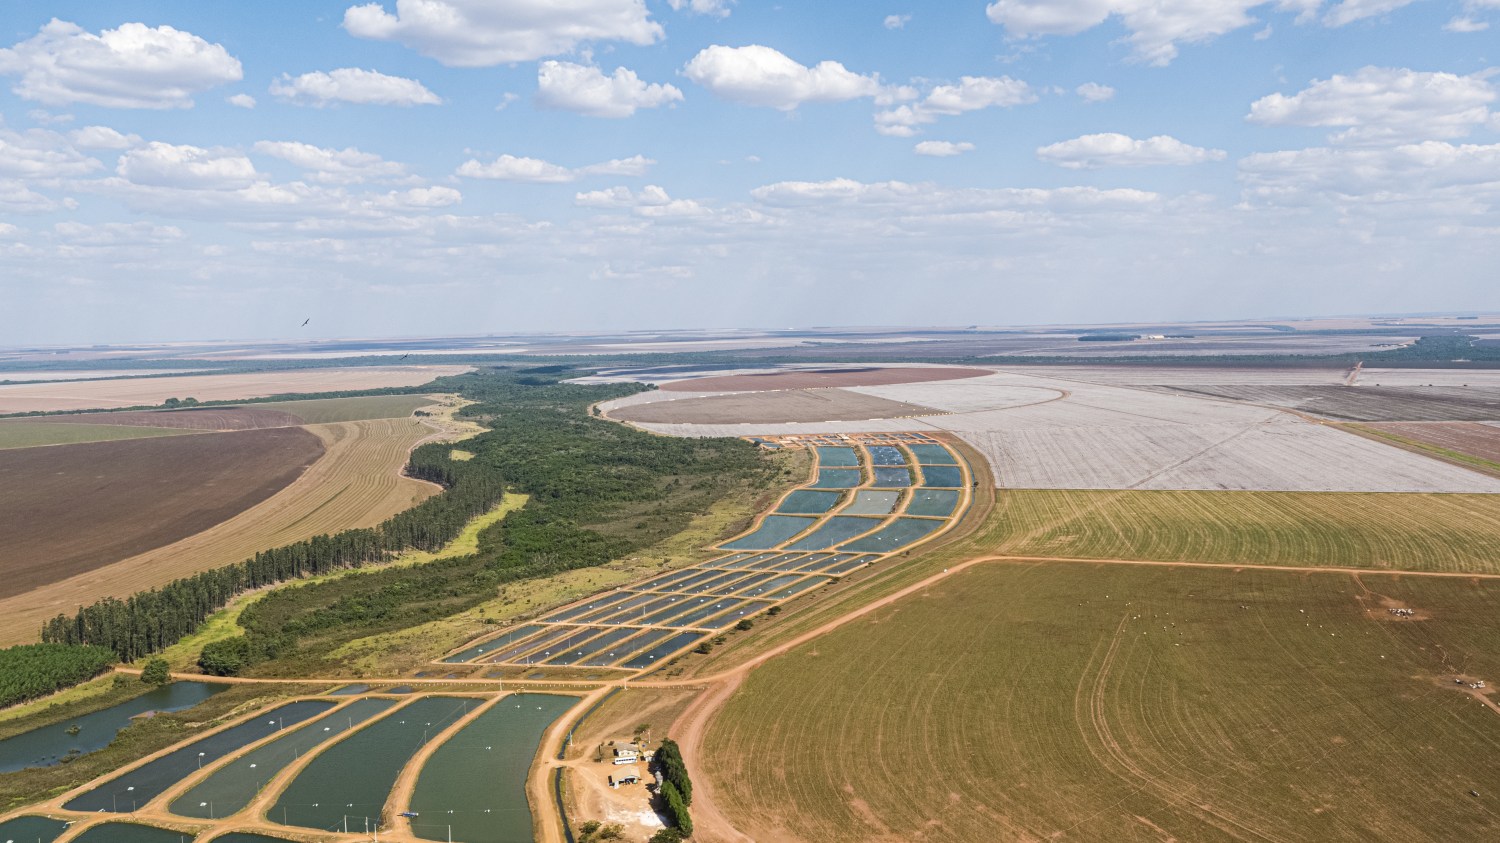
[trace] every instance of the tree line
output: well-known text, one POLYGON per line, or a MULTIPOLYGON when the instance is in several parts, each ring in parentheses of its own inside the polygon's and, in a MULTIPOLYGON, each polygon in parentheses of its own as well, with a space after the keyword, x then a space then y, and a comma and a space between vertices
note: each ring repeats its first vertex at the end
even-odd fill
POLYGON ((48 695, 58 690, 83 682, 107 671, 117 660, 115 652, 105 647, 89 646, 72 646, 45 643, 14 646, 0 650, 0 708, 48 695))
POLYGON ((693 826, 688 808, 692 800, 692 785, 678 745, 672 739, 664 739, 656 753, 655 760, 662 774, 660 793, 670 823, 684 836, 692 836, 693 826))

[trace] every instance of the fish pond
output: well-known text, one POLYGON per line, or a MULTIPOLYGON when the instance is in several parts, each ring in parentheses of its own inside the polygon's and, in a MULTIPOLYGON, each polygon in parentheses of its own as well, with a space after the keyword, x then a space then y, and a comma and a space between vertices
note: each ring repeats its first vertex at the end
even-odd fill
POLYGON ((297 725, 326 711, 337 703, 333 700, 319 699, 292 702, 258 714, 239 724, 199 739, 177 750, 110 780, 66 803, 65 808, 76 811, 131 812, 198 770, 250 744, 297 725))
POLYGON ((69 824, 65 821, 41 816, 24 816, 0 823, 0 843, 51 843, 62 834, 69 824))
POLYGON ((413 833, 428 840, 470 843, 532 843, 532 821, 524 786, 544 731, 578 701, 575 697, 540 694, 522 694, 505 697, 438 748, 420 772, 409 808, 419 815, 411 820, 413 833))
POLYGON ((272 822, 315 829, 362 831, 377 827, 389 794, 404 765, 430 740, 482 702, 478 700, 452 697, 421 697, 352 734, 319 754, 291 781, 267 815, 272 822))
POLYGON ((190 832, 184 832, 133 823, 117 822, 109 822, 92 827, 74 839, 75 843, 192 843, 196 835, 190 832))
POLYGON ((0 773, 59 764, 64 758, 91 753, 107 746, 119 732, 128 726, 133 718, 147 712, 172 712, 187 709, 226 689, 227 685, 196 682, 175 682, 111 707, 16 735, 0 741, 0 773))
POLYGON ((754 550, 769 549, 780 545, 812 525, 817 520, 810 517, 771 515, 763 519, 758 529, 743 537, 721 545, 724 549, 749 549, 754 550))
POLYGON ((181 816, 210 819, 224 818, 243 809, 268 782, 301 756, 395 706, 396 701, 387 699, 359 699, 235 759, 186 792, 170 805, 171 812, 181 816))

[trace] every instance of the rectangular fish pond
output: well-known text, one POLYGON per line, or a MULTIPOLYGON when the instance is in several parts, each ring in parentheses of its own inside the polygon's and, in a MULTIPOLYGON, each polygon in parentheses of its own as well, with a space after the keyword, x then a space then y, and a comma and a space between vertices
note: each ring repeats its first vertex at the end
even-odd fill
POLYGON ((687 632, 676 634, 653 647, 638 654, 623 662, 621 666, 632 669, 642 669, 651 667, 680 650, 708 637, 707 633, 687 632))
POLYGON ((328 748, 309 763, 285 789, 266 817, 274 823, 331 831, 347 828, 352 832, 377 828, 389 794, 403 767, 428 741, 482 702, 478 700, 452 697, 420 697, 328 748))
POLYGON ((51 843, 58 838, 68 826, 68 822, 41 816, 22 816, 0 824, 0 841, 15 841, 15 843, 51 843))
POLYGON ((861 485, 863 479, 861 471, 857 469, 820 469, 816 481, 811 485, 815 488, 828 489, 847 489, 861 485))
POLYGON ((904 467, 877 467, 874 471, 874 481, 872 486, 888 488, 904 488, 912 485, 912 479, 910 471, 904 467))
POLYGON ((503 633, 496 637, 471 646, 442 660, 446 663, 462 663, 477 659, 485 654, 520 640, 540 631, 544 627, 527 624, 503 633))
POLYGON ((957 465, 954 455, 943 446, 932 444, 910 444, 908 447, 921 465, 957 465))
POLYGON ((70 756, 75 757, 102 749, 138 715, 148 712, 173 712, 189 708, 228 688, 228 685, 197 682, 174 682, 132 699, 104 709, 18 734, 0 741, 0 774, 29 768, 53 766, 70 756), (76 726, 76 733, 69 733, 76 726))
POLYGON ((540 694, 521 694, 505 697, 437 749, 419 775, 409 808, 419 816, 411 819, 412 831, 421 839, 470 843, 531 843, 532 821, 525 790, 527 775, 545 730, 579 700, 575 697, 540 694))
POLYGON ((76 811, 125 813, 131 812, 202 768, 250 744, 302 723, 325 712, 337 703, 333 699, 317 699, 293 702, 254 715, 239 724, 199 739, 179 749, 108 781, 72 799, 63 807, 76 811))
POLYGON ((881 525, 881 519, 877 518, 853 516, 835 516, 827 520, 818 529, 789 546, 788 550, 825 550, 876 528, 881 525))
POLYGON ((232 761, 186 792, 171 804, 170 811, 180 816, 209 819, 224 818, 246 807, 268 782, 300 757, 396 705, 396 701, 387 699, 360 699, 303 726, 232 761))
POLYGON ((961 494, 955 490, 918 489, 914 492, 905 514, 919 516, 946 517, 951 515, 956 508, 961 494))
POLYGON ((815 523, 816 518, 796 516, 771 515, 765 517, 754 532, 720 546, 726 549, 766 550, 779 546, 815 523))
POLYGON ((857 467, 859 464, 857 452, 852 447, 832 446, 820 446, 816 448, 820 466, 827 467, 857 467))
POLYGON ((900 518, 878 531, 840 547, 839 551, 862 553, 887 553, 898 550, 922 539, 945 526, 947 522, 939 520, 914 518, 900 518))
POLYGON ((810 489, 800 489, 790 493, 777 508, 776 512, 791 514, 824 514, 837 505, 842 496, 841 492, 810 489))
POLYGON ((961 470, 956 466, 923 466, 921 470, 923 475, 923 486, 942 488, 959 488, 963 486, 963 478, 961 470))
POLYGON ((873 464, 877 466, 901 466, 906 464, 906 459, 897 447, 886 445, 868 446, 873 464))
POLYGON ((887 515, 893 511, 900 497, 900 493, 892 491, 859 491, 852 502, 839 512, 845 515, 887 515))
POLYGON ((94 826, 74 839, 75 843, 192 843, 197 835, 190 832, 181 832, 157 827, 125 822, 109 822, 94 826))

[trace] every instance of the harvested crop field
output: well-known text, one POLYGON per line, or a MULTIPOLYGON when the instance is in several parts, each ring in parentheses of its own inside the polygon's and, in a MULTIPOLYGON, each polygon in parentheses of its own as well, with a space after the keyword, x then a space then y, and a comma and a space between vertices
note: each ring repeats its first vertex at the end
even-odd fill
POLYGON ((220 406, 173 410, 75 414, 48 416, 32 420, 0 420, 0 434, 9 425, 21 423, 100 424, 219 431, 259 429, 410 416, 415 409, 436 404, 433 398, 417 395, 395 395, 263 403, 240 406, 220 406))
POLYGON ((1191 395, 1234 400, 1275 407, 1283 407, 1332 419, 1348 421, 1479 421, 1500 420, 1500 386, 1490 383, 1483 387, 1445 386, 1415 386, 1393 387, 1369 385, 1364 377, 1359 387, 1293 385, 1259 386, 1198 385, 1172 387, 1173 391, 1191 395))
POLYGON ((410 365, 308 369, 273 372, 240 373, 55 383, 0 385, 0 414, 159 405, 171 397, 192 397, 201 401, 243 399, 286 394, 303 394, 422 385, 438 377, 458 374, 470 369, 464 366, 410 365))
POLYGON ((839 389, 806 389, 759 393, 738 393, 634 404, 609 410, 609 417, 628 422, 661 422, 685 424, 820 422, 893 418, 934 414, 934 409, 839 389))
POLYGON ((186 433, 186 431, 112 424, 56 424, 49 421, 5 420, 0 422, 0 449, 23 448, 169 436, 186 433))
MULTIPOLYGON (((348 528, 372 526, 435 493, 438 487, 400 475, 410 449, 434 431, 413 419, 391 419, 237 433, 209 434, 145 441, 150 443, 272 435, 307 435, 326 452, 289 485, 255 505, 228 513, 226 518, 182 539, 125 558, 97 556, 83 571, 18 596, 0 598, 0 646, 33 639, 43 620, 107 595, 122 596, 204 570, 238 562, 260 550, 348 528)), ((77 446, 64 449, 41 449, 60 453, 91 446, 77 446)), ((0 461, 8 454, 27 451, 0 452, 0 461)))
POLYGON ((1398 443, 1431 450, 1445 456, 1474 459, 1479 466, 1490 462, 1489 468, 1500 468, 1500 424, 1468 422, 1412 422, 1408 423, 1375 423, 1347 426, 1357 431, 1373 431, 1398 443))
POLYGON ((1244 565, 1329 566, 1467 573, 1500 573, 1500 496, 1484 495, 1340 494, 1178 491, 1061 491, 1013 490, 1000 495, 990 518, 989 537, 982 551, 1008 555, 1218 563, 1244 565))
POLYGON ((756 668, 710 724, 698 764, 713 787, 714 801, 735 826, 756 840, 1238 840, 1325 841, 1490 839, 1500 826, 1491 803, 1500 788, 1500 767, 1480 761, 1500 750, 1496 706, 1453 680, 1500 678, 1499 582, 1456 579, 1056 563, 1035 565, 993 563, 970 568, 756 668), (1414 608, 1421 619, 1397 619, 1392 607, 1414 608))
POLYGON ((6 524, 6 541, 0 544, 0 597, 11 597, 203 531, 267 499, 294 481, 325 452, 320 438, 297 427, 213 435, 191 435, 80 444, 62 448, 31 448, 0 451, 0 523, 6 524))
POLYGON ((955 380, 987 375, 989 370, 957 367, 865 367, 856 368, 797 369, 681 380, 663 384, 660 388, 665 391, 718 392, 743 392, 882 385, 955 380))

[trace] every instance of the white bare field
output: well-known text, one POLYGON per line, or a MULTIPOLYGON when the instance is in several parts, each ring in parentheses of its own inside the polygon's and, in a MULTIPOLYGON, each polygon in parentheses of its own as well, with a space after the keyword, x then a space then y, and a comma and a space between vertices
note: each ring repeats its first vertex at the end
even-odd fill
MULTIPOLYGON (((945 415, 873 421, 751 425, 640 424, 643 428, 678 436, 736 436, 765 434, 944 430, 954 432, 984 453, 994 469, 996 484, 1003 488, 1469 493, 1500 493, 1500 480, 1361 437, 1277 409, 1224 400, 1090 382, 1084 369, 1074 369, 1063 374, 1048 369, 1029 374, 1011 371, 969 380, 853 388, 861 393, 947 411, 945 415)), ((1105 370, 1106 379, 1117 379, 1115 370, 1105 370)))

